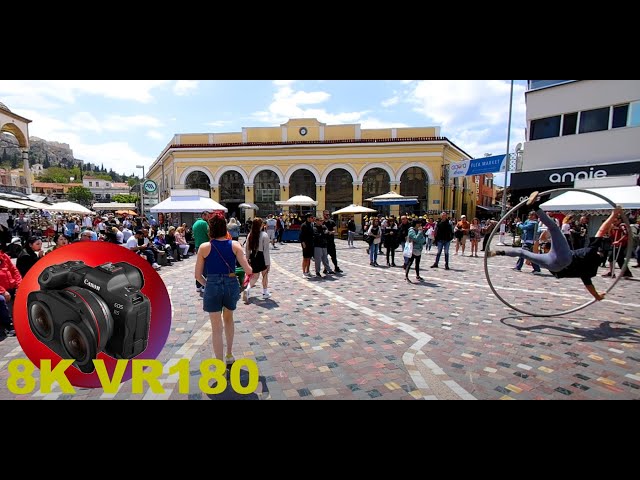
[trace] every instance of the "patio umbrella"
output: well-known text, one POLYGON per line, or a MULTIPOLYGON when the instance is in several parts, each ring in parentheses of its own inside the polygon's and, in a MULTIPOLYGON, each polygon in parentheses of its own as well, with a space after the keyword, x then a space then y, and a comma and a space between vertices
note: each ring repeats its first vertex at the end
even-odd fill
POLYGON ((393 192, 388 192, 388 193, 366 199, 365 201, 369 201, 376 205, 413 205, 419 203, 417 196, 403 196, 397 193, 393 192))
POLYGON ((352 214, 373 213, 377 210, 353 204, 349 206, 338 210, 332 213, 335 214, 352 214))
POLYGON ((130 210, 121 210, 114 212, 119 215, 137 215, 137 212, 130 210))
POLYGON ((238 207, 238 208, 243 209, 248 209, 259 210, 259 208, 257 205, 249 203, 241 203, 238 207))
POLYGON ((317 206, 318 202, 314 200, 310 197, 302 195, 297 195, 292 197, 288 200, 284 201, 275 201, 276 205, 283 206, 317 206))

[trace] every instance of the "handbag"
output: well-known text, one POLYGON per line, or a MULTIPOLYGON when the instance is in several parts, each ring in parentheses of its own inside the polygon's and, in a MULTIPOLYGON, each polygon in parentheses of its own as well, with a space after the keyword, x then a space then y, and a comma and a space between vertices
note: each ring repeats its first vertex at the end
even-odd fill
POLYGON ((407 258, 411 258, 413 255, 413 242, 406 241, 403 251, 403 257, 407 258))

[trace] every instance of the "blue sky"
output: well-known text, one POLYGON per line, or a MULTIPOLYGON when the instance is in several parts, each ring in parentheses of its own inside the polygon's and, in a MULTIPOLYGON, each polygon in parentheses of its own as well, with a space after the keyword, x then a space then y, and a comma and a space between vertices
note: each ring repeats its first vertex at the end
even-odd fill
MULTIPOLYGON (((0 80, 0 100, 14 112, 31 120, 29 135, 52 141, 68 143, 78 158, 110 168, 120 173, 133 173, 136 165, 143 164, 148 167, 177 133, 227 132, 240 131, 242 127, 278 125, 292 118, 314 117, 328 124, 361 123, 363 128, 441 126, 441 133, 475 158, 487 153, 498 154, 506 152, 510 80, 283 80, 279 81, 257 80, 158 80, 0 80)), ((524 140, 525 118, 524 93, 527 81, 517 80, 514 87, 511 149, 524 140)))

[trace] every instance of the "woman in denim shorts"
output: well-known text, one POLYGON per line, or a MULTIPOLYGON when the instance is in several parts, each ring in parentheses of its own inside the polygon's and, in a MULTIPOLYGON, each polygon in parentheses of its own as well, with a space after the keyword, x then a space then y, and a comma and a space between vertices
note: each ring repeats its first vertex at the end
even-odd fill
POLYGON ((203 310, 208 312, 211 320, 213 349, 216 358, 223 360, 223 322, 227 346, 224 359, 227 364, 233 363, 234 359, 232 351, 234 335, 234 323, 233 314, 240 296, 240 286, 235 273, 236 259, 248 275, 252 275, 252 270, 246 259, 243 248, 239 243, 228 238, 226 220, 222 214, 215 214, 209 221, 209 232, 210 242, 202 244, 198 250, 195 268, 195 278, 201 285, 205 286, 203 302, 203 310))

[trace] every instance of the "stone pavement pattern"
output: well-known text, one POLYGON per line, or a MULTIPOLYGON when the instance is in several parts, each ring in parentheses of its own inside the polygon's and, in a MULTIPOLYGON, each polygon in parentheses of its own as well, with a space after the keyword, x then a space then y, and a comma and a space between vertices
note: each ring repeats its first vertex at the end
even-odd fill
MULTIPOLYGON (((199 392, 199 363, 212 357, 211 327, 193 283, 194 257, 159 272, 167 285, 173 305, 173 321, 169 338, 158 359, 165 365, 164 372, 182 358, 190 359, 190 394, 179 394, 176 375, 160 377, 166 393, 131 394, 131 381, 122 384, 117 394, 105 394, 102 389, 77 389, 77 394, 62 394, 58 388, 49 394, 14 395, 6 389, 8 361, 25 357, 15 337, 0 341, 0 399, 14 398, 55 399, 230 399, 640 399, 640 285, 637 280, 621 280, 607 299, 566 317, 547 318, 523 316, 496 300, 485 281, 482 258, 451 256, 451 270, 430 269, 435 252, 423 253, 421 275, 425 281, 405 283, 403 268, 370 267, 363 241, 354 250, 338 240, 338 261, 345 274, 318 279, 302 279, 300 245, 284 244, 270 254, 273 262, 270 278, 271 300, 253 298, 248 306, 240 301, 235 314, 235 357, 255 360, 261 380, 254 394, 242 396, 228 390, 217 396, 199 392)), ((515 259, 500 257, 489 259, 492 279, 503 296, 525 309, 537 312, 561 311, 583 303, 590 298, 579 279, 557 280, 549 275, 531 276, 526 265, 521 273, 512 270, 515 259)), ((599 278, 595 282, 600 291, 612 280, 599 278)), ((399 250, 395 258, 402 263, 399 250)), ((387 262, 379 255, 381 266, 387 262)), ((640 271, 631 269, 640 278, 640 271)))

